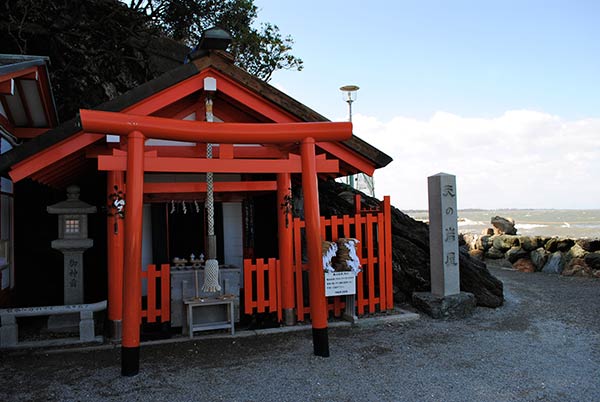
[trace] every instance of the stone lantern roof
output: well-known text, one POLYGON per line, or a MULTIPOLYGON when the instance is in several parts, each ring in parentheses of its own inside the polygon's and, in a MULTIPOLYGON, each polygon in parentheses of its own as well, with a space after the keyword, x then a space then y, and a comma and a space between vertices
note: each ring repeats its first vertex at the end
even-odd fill
POLYGON ((51 214, 86 214, 95 213, 97 210, 96 206, 91 205, 79 199, 80 193, 80 189, 77 185, 72 185, 67 188, 67 200, 62 201, 47 207, 47 212, 51 214))

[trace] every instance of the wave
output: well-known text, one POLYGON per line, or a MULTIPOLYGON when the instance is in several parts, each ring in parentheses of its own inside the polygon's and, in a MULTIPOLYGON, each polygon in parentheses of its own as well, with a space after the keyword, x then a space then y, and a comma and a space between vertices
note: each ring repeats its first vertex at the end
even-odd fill
POLYGON ((536 228, 548 227, 548 225, 540 224, 516 224, 515 226, 517 230, 530 230, 536 228))
POLYGON ((459 218, 458 221, 458 226, 476 226, 487 225, 487 223, 480 221, 474 221, 467 218, 459 218))

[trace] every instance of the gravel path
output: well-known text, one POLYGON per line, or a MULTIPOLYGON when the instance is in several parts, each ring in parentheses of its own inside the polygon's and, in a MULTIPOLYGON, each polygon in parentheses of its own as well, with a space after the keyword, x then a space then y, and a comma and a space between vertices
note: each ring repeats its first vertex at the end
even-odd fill
POLYGON ((331 358, 313 357, 310 331, 234 338, 208 339, 142 347, 141 374, 132 378, 120 377, 119 349, 46 354, 40 353, 23 354, 0 352, 0 400, 9 401, 263 401, 599 401, 600 395, 600 280, 561 277, 539 273, 529 274, 490 268, 505 284, 506 305, 498 310, 479 308, 471 319, 458 321, 436 321, 423 316, 419 320, 403 323, 384 323, 348 328, 330 328, 331 358))

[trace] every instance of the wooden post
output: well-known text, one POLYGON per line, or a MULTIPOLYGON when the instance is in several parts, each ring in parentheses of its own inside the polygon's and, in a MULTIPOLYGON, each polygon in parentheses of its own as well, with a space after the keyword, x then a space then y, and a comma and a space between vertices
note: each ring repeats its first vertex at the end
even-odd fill
POLYGON ((143 206, 144 158, 144 135, 138 131, 133 131, 128 135, 127 172, 127 186, 125 216, 125 243, 124 258, 125 262, 123 282, 123 334, 121 354, 122 376, 133 376, 139 373, 139 356, 141 309, 141 270, 143 206))
POLYGON ((327 326, 327 306, 325 294, 324 272, 322 264, 320 219, 315 150, 315 140, 311 136, 302 140, 301 147, 302 175, 302 183, 304 199, 304 206, 306 229, 306 237, 309 271, 310 300, 312 325, 314 354, 318 356, 329 357, 329 350, 327 326))
POLYGON ((288 173, 277 174, 277 195, 278 209, 277 213, 278 221, 278 238, 279 256, 282 279, 281 277, 282 304, 284 315, 285 325, 295 325, 294 300, 293 259, 292 238, 292 225, 291 200, 286 197, 291 197, 291 175, 288 173))
MULTIPOLYGON (((107 217, 107 248, 108 270, 108 318, 111 323, 111 338, 120 342, 122 335, 123 292, 123 263, 124 241, 124 231, 122 219, 116 214, 112 217, 107 217)), ((114 194, 116 185, 119 191, 124 191, 124 176, 123 172, 117 171, 111 171, 107 173, 107 195, 114 194)))

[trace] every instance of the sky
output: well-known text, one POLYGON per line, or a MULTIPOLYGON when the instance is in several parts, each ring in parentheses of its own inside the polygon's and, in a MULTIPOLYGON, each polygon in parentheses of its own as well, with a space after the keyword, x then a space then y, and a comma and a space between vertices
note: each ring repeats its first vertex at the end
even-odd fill
POLYGON ((457 175, 458 208, 519 208, 596 209, 600 207, 600 1, 472 0, 367 1, 349 0, 256 0, 259 22, 270 22, 295 40, 293 53, 304 61, 303 71, 277 71, 269 83, 333 121, 348 120, 348 108, 338 87, 350 84, 360 86, 353 108, 354 133, 394 158, 394 162, 375 173, 376 196, 391 195, 393 205, 401 209, 427 209, 427 177, 442 172, 457 175))

